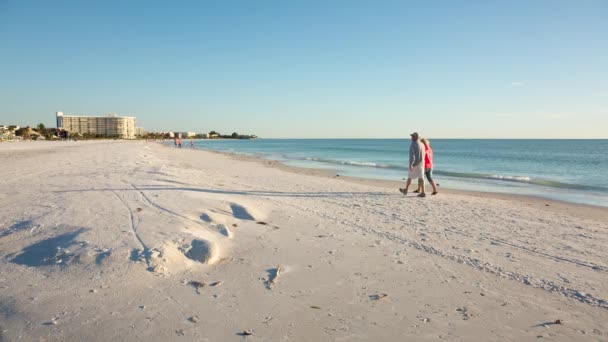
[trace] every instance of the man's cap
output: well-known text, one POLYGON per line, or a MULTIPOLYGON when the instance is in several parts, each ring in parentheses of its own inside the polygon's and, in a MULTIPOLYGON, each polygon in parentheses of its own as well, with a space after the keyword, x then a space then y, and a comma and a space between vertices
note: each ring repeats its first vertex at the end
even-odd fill
POLYGON ((419 133, 417 132, 413 132, 415 133, 411 133, 410 136, 415 137, 419 137, 419 133))

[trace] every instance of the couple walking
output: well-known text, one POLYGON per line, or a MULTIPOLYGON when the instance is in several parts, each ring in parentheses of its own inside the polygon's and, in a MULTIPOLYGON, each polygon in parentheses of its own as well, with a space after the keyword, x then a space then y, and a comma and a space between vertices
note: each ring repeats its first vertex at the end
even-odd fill
POLYGON ((401 188, 398 190, 406 196, 413 179, 418 179, 418 189, 413 192, 418 193, 418 197, 426 197, 424 179, 425 175, 433 189, 432 195, 438 194, 436 184, 432 177, 433 151, 432 151, 429 140, 424 138, 420 138, 418 133, 416 132, 410 134, 412 140, 409 151, 409 173, 405 189, 401 188))

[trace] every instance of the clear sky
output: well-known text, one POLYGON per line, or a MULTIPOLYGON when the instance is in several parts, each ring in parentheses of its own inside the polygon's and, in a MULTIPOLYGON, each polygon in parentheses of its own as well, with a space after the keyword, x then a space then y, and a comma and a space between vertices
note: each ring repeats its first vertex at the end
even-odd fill
POLYGON ((0 0, 0 124, 44 124, 54 128, 54 113, 97 115, 109 113, 137 116, 138 125, 150 130, 210 131, 252 133, 263 137, 342 138, 403 137, 415 130, 433 138, 608 138, 608 0, 442 1, 284 1, 52 1, 0 0))

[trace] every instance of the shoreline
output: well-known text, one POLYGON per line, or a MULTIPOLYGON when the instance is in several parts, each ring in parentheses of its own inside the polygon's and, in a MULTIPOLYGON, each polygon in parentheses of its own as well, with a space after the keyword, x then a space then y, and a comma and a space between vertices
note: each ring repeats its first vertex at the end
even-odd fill
MULTIPOLYGON (((598 148, 595 152, 584 157, 585 162, 591 163, 589 167, 577 170, 563 160, 566 156, 558 151, 558 145, 547 140, 540 144, 537 152, 527 152, 518 157, 513 156, 514 148, 524 150, 529 144, 518 138, 511 143, 502 143, 496 140, 484 139, 484 143, 475 143, 464 138, 460 143, 449 139, 435 139, 438 159, 433 173, 445 188, 468 191, 513 194, 552 199, 560 201, 600 206, 608 208, 608 187, 601 167, 605 160, 602 152, 608 145, 598 142, 598 148), (534 155, 538 153, 544 157, 538 159, 534 155)), ((241 153, 279 161, 297 167, 327 169, 343 175, 382 180, 400 181, 408 174, 403 152, 407 145, 406 140, 375 139, 368 141, 357 140, 342 142, 331 139, 324 139, 307 141, 294 139, 256 144, 246 143, 197 143, 197 147, 217 150, 230 153, 241 153)))
MULTIPOLYGON (((608 221, 608 207, 602 206, 564 201, 528 195, 507 194, 503 193, 453 189, 443 187, 439 187, 439 195, 446 194, 460 195, 481 198, 486 198, 506 201, 523 203, 533 208, 558 213, 565 213, 582 218, 591 218, 595 220, 600 220, 608 221)), ((194 149, 194 150, 222 155, 240 161, 244 161, 258 163, 268 167, 274 168, 293 173, 325 178, 338 179, 353 183, 389 189, 394 189, 396 193, 398 188, 403 186, 404 182, 348 176, 341 176, 337 177, 333 172, 322 169, 299 167, 287 165, 279 161, 267 159, 250 155, 203 149, 194 149)), ((172 148, 172 146, 164 145, 162 146, 172 148)))
MULTIPOLYGON (((488 198, 514 202, 520 202, 537 209, 558 213, 566 213, 583 218, 592 218, 598 220, 604 220, 608 221, 608 207, 597 205, 565 201, 538 196, 469 190, 455 189, 439 186, 439 196, 446 194, 461 195, 479 198, 488 198)), ((303 167, 287 165, 280 161, 268 159, 251 155, 227 152, 216 150, 196 148, 195 149, 185 146, 182 150, 192 150, 212 153, 222 155, 236 160, 252 162, 262 164, 266 166, 297 174, 310 175, 324 178, 339 179, 348 182, 372 186, 387 189, 395 189, 396 193, 398 188, 403 186, 404 182, 388 180, 349 176, 342 176, 336 177, 336 173, 324 169, 303 167)), ((91 143, 92 142, 107 142, 116 141, 113 139, 98 139, 89 141, 83 140, 77 142, 91 143)), ((176 148, 169 144, 158 141, 156 143, 165 148, 176 148)), ((26 150, 28 146, 34 146, 29 144, 22 145, 26 150)), ((36 143, 46 143, 47 141, 35 142, 36 143)), ((140 142, 143 140, 135 140, 132 142, 140 142)), ((50 147, 55 145, 47 145, 50 147)))

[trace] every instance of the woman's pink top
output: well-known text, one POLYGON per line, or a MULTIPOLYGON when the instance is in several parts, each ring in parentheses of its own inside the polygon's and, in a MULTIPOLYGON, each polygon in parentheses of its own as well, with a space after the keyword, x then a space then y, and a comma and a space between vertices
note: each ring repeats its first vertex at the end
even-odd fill
POLYGON ((426 145, 425 146, 425 168, 427 169, 432 168, 433 152, 430 146, 426 145))

